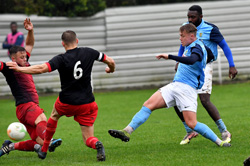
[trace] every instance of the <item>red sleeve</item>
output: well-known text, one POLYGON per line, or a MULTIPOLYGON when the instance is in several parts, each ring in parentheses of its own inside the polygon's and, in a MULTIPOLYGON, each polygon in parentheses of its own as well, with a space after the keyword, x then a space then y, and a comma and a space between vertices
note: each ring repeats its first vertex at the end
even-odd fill
POLYGON ((0 61, 1 65, 0 68, 0 72, 1 70, 2 72, 4 65, 2 61, 0 61))
POLYGON ((104 54, 102 62, 104 62, 105 61, 107 56, 105 55, 107 54, 104 54))
POLYGON ((27 56, 30 57, 31 56, 29 52, 26 51, 27 56))
POLYGON ((48 66, 49 72, 53 71, 51 70, 51 66, 47 61, 46 64, 48 66))

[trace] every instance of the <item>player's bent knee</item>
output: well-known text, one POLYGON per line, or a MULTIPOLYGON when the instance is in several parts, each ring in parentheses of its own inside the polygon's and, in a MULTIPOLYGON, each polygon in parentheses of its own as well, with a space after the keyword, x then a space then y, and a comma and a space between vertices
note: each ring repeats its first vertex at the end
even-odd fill
POLYGON ((35 121, 35 123, 36 125, 42 121, 48 122, 47 121, 47 119, 44 113, 43 113, 39 115, 35 121))
POLYGON ((40 145, 42 146, 44 142, 43 139, 38 136, 36 139, 36 142, 40 145))
POLYGON ((208 94, 200 94, 199 96, 200 100, 203 105, 208 105, 206 104, 210 103, 210 95, 208 94))
POLYGON ((60 115, 59 114, 56 110, 57 109, 53 108, 52 112, 50 117, 54 120, 57 120, 62 116, 60 115))
POLYGON ((194 129, 197 123, 198 122, 192 121, 187 121, 186 123, 189 128, 194 129))

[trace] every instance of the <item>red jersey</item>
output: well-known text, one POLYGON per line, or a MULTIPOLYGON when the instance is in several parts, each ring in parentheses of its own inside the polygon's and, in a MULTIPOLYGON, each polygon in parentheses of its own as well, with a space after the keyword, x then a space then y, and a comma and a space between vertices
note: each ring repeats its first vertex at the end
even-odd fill
MULTIPOLYGON (((0 69, 0 73, 1 71, 5 77, 8 84, 15 99, 16 105, 17 106, 20 104, 31 102, 37 103, 38 104, 39 103, 39 99, 35 86, 32 75, 28 74, 21 73, 10 69, 9 68, 5 63, 0 61, 1 65, 0 69)), ((30 55, 27 51, 27 60, 29 59, 30 55)), ((30 64, 26 65, 29 66, 29 65, 30 64)))

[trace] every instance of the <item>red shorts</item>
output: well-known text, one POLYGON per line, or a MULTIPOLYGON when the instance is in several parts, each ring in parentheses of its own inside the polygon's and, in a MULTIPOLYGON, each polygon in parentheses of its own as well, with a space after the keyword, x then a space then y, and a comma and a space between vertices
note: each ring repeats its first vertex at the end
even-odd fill
POLYGON ((59 99, 59 97, 58 97, 55 103, 55 108, 59 115, 63 116, 64 115, 68 117, 74 116, 74 120, 78 122, 80 125, 89 126, 93 126, 94 123, 96 119, 98 112, 98 107, 96 103, 96 102, 89 103, 87 104, 77 105, 73 105, 62 103, 59 99))
POLYGON ((29 102, 27 103, 21 104, 16 107, 16 115, 20 122, 24 124, 27 129, 27 131, 29 134, 32 140, 36 140, 37 136, 36 132, 36 128, 35 121, 39 115, 40 115, 45 111, 39 107, 39 105, 33 102, 29 102))

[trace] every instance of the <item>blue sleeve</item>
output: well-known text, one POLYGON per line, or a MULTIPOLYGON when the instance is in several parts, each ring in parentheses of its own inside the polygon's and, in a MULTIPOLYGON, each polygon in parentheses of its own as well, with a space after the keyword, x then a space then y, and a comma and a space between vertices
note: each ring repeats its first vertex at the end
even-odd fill
POLYGON ((229 67, 235 67, 235 65, 233 59, 232 53, 226 41, 225 40, 224 38, 219 44, 219 45, 222 49, 228 61, 229 65, 229 67))
POLYGON ((17 38, 17 39, 14 45, 16 45, 20 46, 22 43, 24 39, 24 36, 23 35, 19 35, 17 38))
POLYGON ((182 56, 184 51, 184 47, 181 45, 180 44, 179 53, 178 51, 178 56, 182 56))
POLYGON ((219 32, 219 28, 217 26, 213 25, 213 29, 211 31, 210 36, 210 40, 218 44, 224 39, 224 38, 220 31, 219 32))
POLYGON ((7 43, 7 36, 4 42, 3 41, 2 48, 4 49, 8 49, 12 47, 12 45, 8 44, 7 43))

